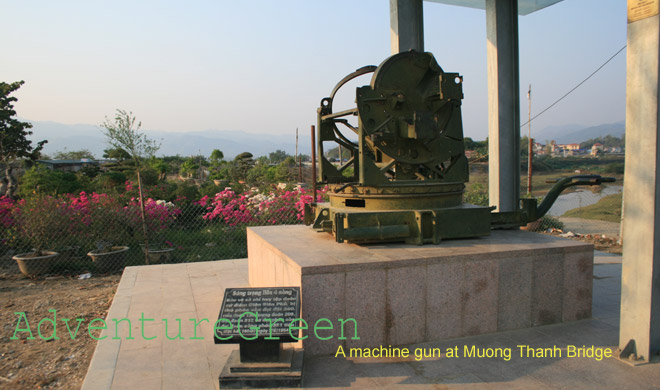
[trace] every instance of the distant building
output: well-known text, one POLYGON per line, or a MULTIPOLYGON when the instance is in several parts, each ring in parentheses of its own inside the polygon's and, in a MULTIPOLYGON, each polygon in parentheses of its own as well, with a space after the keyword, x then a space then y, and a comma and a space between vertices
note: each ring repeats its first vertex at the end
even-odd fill
POLYGON ((594 156, 595 156, 602 153, 604 149, 604 148, 603 144, 599 143, 594 143, 591 149, 591 155, 594 156))
POLYGON ((82 159, 80 160, 37 160, 37 162, 43 165, 47 168, 53 170, 63 171, 70 172, 77 172, 87 166, 100 166, 100 161, 88 159, 82 159))
POLYGON ((545 145, 542 144, 537 142, 534 142, 533 145, 533 150, 534 154, 539 155, 545 154, 545 145))

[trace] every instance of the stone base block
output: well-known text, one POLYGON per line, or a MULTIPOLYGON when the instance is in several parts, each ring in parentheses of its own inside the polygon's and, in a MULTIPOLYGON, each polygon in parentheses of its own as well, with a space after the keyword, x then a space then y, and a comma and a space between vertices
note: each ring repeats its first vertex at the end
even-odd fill
POLYGON ((219 389, 271 388, 292 388, 301 387, 303 363, 303 352, 300 350, 291 350, 285 353, 286 357, 282 362, 268 363, 241 363, 240 353, 236 350, 231 353, 219 377, 219 389))
MULTIPOLYGON (((338 348, 393 346, 501 331, 582 319, 591 317, 593 261, 593 245, 524 231, 493 231, 489 237, 444 241, 438 245, 419 246, 400 244, 362 245, 336 243, 329 234, 316 232, 310 227, 295 225, 248 228, 249 283, 253 287, 300 286, 302 296, 302 315, 309 325, 303 345, 307 357, 336 353, 338 348), (330 340, 321 340, 314 333, 313 326, 322 318, 330 320, 334 329, 317 332, 322 338, 333 336, 330 340), (355 318, 359 340, 354 339, 354 322, 338 320, 355 318), (342 339, 340 326, 343 322, 345 330, 342 339)), ((321 321, 319 326, 328 327, 329 322, 321 321)))

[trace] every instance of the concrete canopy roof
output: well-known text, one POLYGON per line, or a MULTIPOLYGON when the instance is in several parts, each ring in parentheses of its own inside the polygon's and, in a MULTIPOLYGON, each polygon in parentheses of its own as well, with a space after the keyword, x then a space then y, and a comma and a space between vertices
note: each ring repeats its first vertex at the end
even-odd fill
MULTIPOLYGON (((563 0, 518 0, 518 15, 527 15, 534 12, 562 1, 563 0)), ((485 9, 485 0, 424 0, 439 3, 474 8, 485 9)))

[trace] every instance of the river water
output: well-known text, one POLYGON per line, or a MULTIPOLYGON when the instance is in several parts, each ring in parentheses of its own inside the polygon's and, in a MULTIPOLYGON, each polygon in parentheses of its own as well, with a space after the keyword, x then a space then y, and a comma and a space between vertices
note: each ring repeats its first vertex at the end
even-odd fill
POLYGON ((560 195, 548 212, 547 214, 554 216, 561 216, 567 211, 573 209, 586 206, 597 203, 602 198, 608 195, 616 194, 622 192, 623 186, 606 186, 600 192, 594 193, 587 187, 582 187, 575 192, 567 193, 560 195))

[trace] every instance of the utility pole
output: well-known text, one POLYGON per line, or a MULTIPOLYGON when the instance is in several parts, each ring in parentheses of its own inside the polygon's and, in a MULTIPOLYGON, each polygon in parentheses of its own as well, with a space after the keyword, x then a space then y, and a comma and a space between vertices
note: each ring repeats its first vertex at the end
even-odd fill
POLYGON ((298 163, 299 172, 298 183, 302 183, 302 171, 301 158, 298 153, 298 128, 296 128, 296 145, 295 150, 296 148, 295 155, 295 159, 298 163))
POLYGON ((528 133, 529 133, 528 137, 529 141, 528 152, 528 176, 527 191, 529 196, 531 196, 532 190, 532 169, 533 147, 533 140, 531 136, 531 84, 530 82, 527 96, 529 101, 528 116, 528 133))

